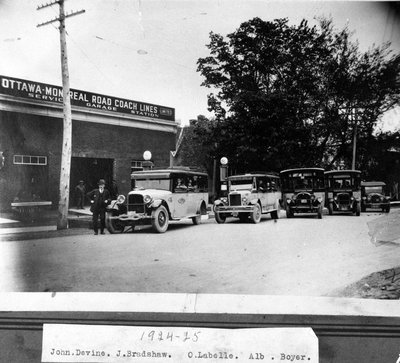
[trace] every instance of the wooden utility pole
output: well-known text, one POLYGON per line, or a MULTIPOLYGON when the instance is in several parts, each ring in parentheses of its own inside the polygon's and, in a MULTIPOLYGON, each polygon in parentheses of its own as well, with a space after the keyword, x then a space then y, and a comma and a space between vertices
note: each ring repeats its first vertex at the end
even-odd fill
POLYGON ((59 5, 59 17, 36 26, 38 27, 59 21, 61 60, 63 95, 63 139, 61 165, 60 180, 60 190, 58 212, 57 229, 64 229, 68 228, 68 213, 69 205, 70 183, 71 156, 72 142, 72 118, 70 96, 70 90, 68 64, 66 40, 65 19, 68 17, 80 14, 86 11, 83 10, 71 13, 66 15, 64 11, 64 0, 59 0, 49 4, 38 6, 37 10, 40 10, 58 3, 59 5))
POLYGON ((358 111, 357 109, 353 109, 352 111, 353 115, 353 141, 352 160, 352 170, 355 170, 356 168, 356 149, 357 141, 358 115, 358 111))

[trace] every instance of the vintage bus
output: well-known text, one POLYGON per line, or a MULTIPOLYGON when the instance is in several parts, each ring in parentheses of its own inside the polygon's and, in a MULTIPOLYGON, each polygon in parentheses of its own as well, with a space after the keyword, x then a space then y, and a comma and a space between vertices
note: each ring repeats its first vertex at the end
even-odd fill
POLYGON ((361 207, 361 171, 357 170, 334 170, 325 172, 326 194, 326 202, 330 216, 335 212, 343 212, 352 213, 360 217, 361 207))
POLYGON ((206 173, 194 171, 186 168, 171 168, 159 170, 139 171, 131 173, 132 189, 127 196, 120 195, 116 200, 111 202, 107 212, 106 224, 110 233, 123 232, 128 229, 133 230, 136 225, 151 225, 156 232, 163 233, 168 229, 169 221, 176 221, 190 218, 195 225, 200 224, 202 218, 207 218, 208 188, 208 178, 206 173))
POLYGON ((281 171, 280 175, 282 186, 283 204, 286 211, 287 218, 291 218, 297 213, 314 213, 320 219, 322 218, 325 198, 324 169, 315 167, 311 168, 301 168, 289 169, 281 171))
POLYGON ((228 191, 228 195, 215 201, 213 206, 215 215, 215 219, 217 223, 224 223, 227 217, 233 217, 238 218, 243 222, 250 221, 254 223, 259 223, 263 214, 270 213, 273 219, 279 219, 281 193, 280 186, 280 180, 278 175, 267 173, 250 173, 238 175, 228 177, 227 181, 228 191))

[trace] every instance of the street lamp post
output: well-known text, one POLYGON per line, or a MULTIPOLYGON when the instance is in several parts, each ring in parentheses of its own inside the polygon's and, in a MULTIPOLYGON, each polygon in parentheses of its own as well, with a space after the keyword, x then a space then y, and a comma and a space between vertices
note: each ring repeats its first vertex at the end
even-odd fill
POLYGON ((154 164, 151 160, 152 156, 152 153, 150 151, 146 150, 143 154, 144 163, 143 161, 142 165, 144 170, 151 170, 153 168, 154 164))
POLYGON ((227 191, 227 186, 228 168, 228 160, 226 157, 222 157, 220 160, 220 186, 220 191, 227 191))
POLYGON ((228 175, 228 159, 226 157, 222 157, 220 160, 221 165, 220 168, 220 182, 225 181, 228 175))

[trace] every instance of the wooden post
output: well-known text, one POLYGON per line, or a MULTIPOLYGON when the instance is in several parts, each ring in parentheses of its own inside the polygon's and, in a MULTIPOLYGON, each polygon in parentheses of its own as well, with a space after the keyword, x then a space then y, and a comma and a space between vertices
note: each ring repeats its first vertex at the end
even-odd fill
POLYGON ((61 63, 62 69, 63 99, 63 139, 61 165, 60 180, 60 195, 58 211, 57 229, 64 229, 68 228, 68 216, 69 202, 70 180, 71 157, 72 139, 72 121, 70 97, 70 90, 68 64, 65 27, 64 0, 60 0, 59 5, 60 12, 59 16, 60 24, 59 28, 60 32, 61 63))
POLYGON ((64 229, 68 228, 68 213, 69 205, 70 183, 70 176, 72 145, 72 117, 70 97, 70 90, 68 64, 66 40, 65 21, 66 17, 74 16, 86 12, 83 10, 71 13, 66 16, 64 9, 64 0, 59 0, 40 6, 36 9, 39 10, 59 3, 59 18, 54 19, 37 25, 39 27, 59 21, 61 58, 62 81, 63 89, 63 138, 61 164, 60 181, 57 229, 64 229))

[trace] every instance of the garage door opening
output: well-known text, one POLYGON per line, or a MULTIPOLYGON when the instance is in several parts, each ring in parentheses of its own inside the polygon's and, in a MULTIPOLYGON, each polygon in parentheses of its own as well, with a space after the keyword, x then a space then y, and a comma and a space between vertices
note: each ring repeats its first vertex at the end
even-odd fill
MULTIPOLYGON (((113 159, 99 158, 72 157, 71 162, 70 191, 70 206, 75 208, 76 200, 75 188, 81 179, 85 182, 86 193, 98 187, 98 183, 99 179, 104 179, 108 188, 111 184, 113 177, 113 159)), ((85 205, 89 205, 89 201, 85 199, 85 205)))

